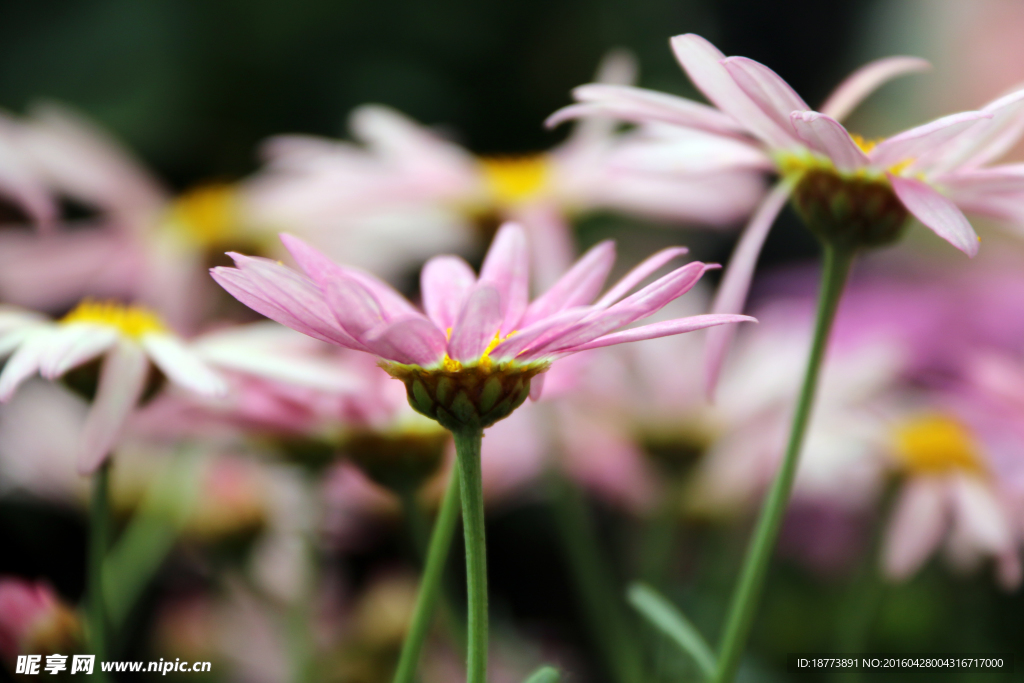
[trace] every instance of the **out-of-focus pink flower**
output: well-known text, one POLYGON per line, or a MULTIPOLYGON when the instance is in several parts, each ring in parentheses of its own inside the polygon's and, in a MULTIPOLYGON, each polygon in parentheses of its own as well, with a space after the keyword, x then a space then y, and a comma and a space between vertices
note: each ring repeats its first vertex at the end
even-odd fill
POLYGON ((226 391, 223 380, 198 357, 151 312, 142 308, 86 301, 57 323, 16 309, 4 311, 0 320, 3 336, 0 344, 11 357, 0 374, 0 400, 9 400, 23 381, 38 372, 48 379, 54 379, 95 358, 103 356, 104 360, 92 408, 84 426, 81 438, 78 463, 80 473, 90 473, 100 466, 116 442, 127 418, 138 402, 145 388, 151 363, 175 383, 198 394, 213 395, 226 391))
POLYGON ((81 645, 81 626, 78 618, 72 610, 66 606, 46 582, 32 582, 13 577, 0 577, 0 657, 9 662, 13 662, 18 654, 42 654, 77 648, 81 645))
MULTIPOLYGON (((894 57, 870 63, 847 78, 818 111, 813 111, 773 70, 745 57, 726 57, 702 37, 687 33, 671 40, 677 58, 694 83, 718 109, 661 93, 596 84, 579 88, 575 93, 581 102, 554 115, 552 122, 585 115, 615 116, 640 123, 655 122, 703 132, 722 139, 718 155, 724 167, 750 167, 758 152, 785 180, 763 201, 738 245, 712 310, 719 312, 741 311, 760 249, 769 228, 788 197, 795 190, 798 206, 832 177, 841 183, 876 187, 889 197, 885 209, 897 226, 908 213, 968 255, 976 254, 979 241, 961 209, 1022 223, 1019 207, 1024 193, 1024 176, 1016 166, 988 166, 1024 134, 1024 89, 994 101, 978 111, 950 115, 880 141, 867 141, 851 134, 839 123, 861 100, 890 78, 928 66, 920 59, 894 57)), ((725 329, 711 335, 709 351, 709 386, 713 386, 732 333, 725 329)), ((673 145, 655 140, 646 156, 663 159, 673 154, 673 145)), ((857 210, 865 210, 851 194, 849 200, 857 210)))
MULTIPOLYGON (((761 181, 750 171, 718 171, 675 177, 651 175, 645 168, 627 169, 614 162, 633 145, 633 134, 616 132, 612 120, 589 120, 578 125, 567 141, 546 153, 526 156, 479 158, 392 110, 381 106, 362 106, 352 114, 350 128, 363 147, 304 136, 285 136, 271 139, 265 147, 268 168, 248 184, 248 201, 258 216, 307 238, 330 255, 378 272, 436 252, 456 250, 466 241, 473 216, 492 215, 522 223, 528 230, 540 284, 547 285, 571 263, 574 248, 566 219, 581 212, 604 209, 655 217, 719 225, 738 221, 761 195, 761 181)), ((617 52, 604 61, 597 80, 608 83, 631 83, 635 66, 626 55, 617 52)))
POLYGON ((3 141, 8 138, 33 179, 49 196, 54 229, 37 236, 22 230, 7 230, 0 234, 0 292, 7 301, 34 308, 58 310, 88 296, 138 301, 155 309, 176 327, 192 333, 210 312, 205 303, 214 291, 205 275, 207 251, 243 245, 259 245, 262 236, 247 222, 243 196, 233 185, 221 184, 202 186, 175 198, 142 164, 111 135, 77 113, 52 103, 35 107, 26 118, 0 120, 0 178, 3 165, 3 141), (61 218, 55 214, 57 198, 69 199, 97 215, 85 218, 61 218))
MULTIPOLYGON (((392 374, 407 372, 403 368, 458 375, 466 370, 488 374, 495 367, 538 375, 559 358, 589 349, 687 332, 711 326, 750 319, 739 316, 693 316, 616 332, 619 328, 649 316, 690 289, 709 266, 696 262, 680 267, 632 295, 625 296, 658 268, 685 251, 677 248, 662 251, 636 267, 594 304, 614 261, 614 245, 608 241, 595 246, 546 293, 530 303, 526 233, 516 224, 507 224, 499 231, 478 276, 458 257, 438 256, 424 266, 421 285, 426 316, 384 283, 362 272, 338 266, 297 238, 282 236, 305 275, 271 261, 233 254, 237 268, 215 268, 212 275, 229 292, 260 313, 311 336, 347 348, 374 354, 388 363, 392 374)), ((539 394, 541 383, 535 383, 534 394, 539 394)))
POLYGON ((986 558, 995 559, 1000 582, 1007 590, 1016 587, 1021 582, 1020 533, 1008 501, 1001 492, 999 478, 985 454, 983 441, 965 422, 952 413, 926 412, 910 416, 896 426, 891 450, 899 469, 906 474, 884 541, 882 569, 893 580, 903 580, 914 574, 934 551, 944 545, 947 557, 957 569, 970 570, 986 558))

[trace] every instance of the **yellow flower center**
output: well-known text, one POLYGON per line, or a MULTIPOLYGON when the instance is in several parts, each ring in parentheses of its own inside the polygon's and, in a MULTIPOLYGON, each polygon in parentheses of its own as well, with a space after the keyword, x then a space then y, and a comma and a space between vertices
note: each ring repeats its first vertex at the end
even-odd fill
POLYGON ((84 323, 100 325, 114 328, 122 335, 134 339, 138 339, 147 334, 167 331, 166 326, 157 314, 143 307, 137 306, 128 306, 112 301, 97 301, 87 298, 61 320, 61 324, 84 323))
MULTIPOLYGON (((518 330, 513 330, 507 336, 501 337, 500 329, 485 349, 476 365, 488 370, 494 363, 488 355, 502 342, 516 334, 518 330)), ((463 369, 462 362, 450 358, 446 352, 442 361, 442 367, 445 372, 457 372, 463 369)), ((451 333, 451 327, 446 330, 449 340, 451 333)))
POLYGON ((909 472, 919 474, 935 474, 959 471, 980 474, 986 472, 973 436, 965 426, 950 416, 939 414, 928 414, 911 419, 897 428, 895 435, 895 452, 909 472))
POLYGON ((201 186, 188 191, 177 198, 169 210, 168 217, 172 225, 178 229, 189 241, 204 247, 216 247, 229 242, 237 233, 240 219, 237 192, 235 186, 227 183, 219 183, 201 186))
POLYGON ((479 160, 486 183, 493 202, 500 206, 507 206, 521 204, 538 196, 547 188, 551 174, 551 166, 549 158, 543 154, 508 157, 484 157, 479 160))

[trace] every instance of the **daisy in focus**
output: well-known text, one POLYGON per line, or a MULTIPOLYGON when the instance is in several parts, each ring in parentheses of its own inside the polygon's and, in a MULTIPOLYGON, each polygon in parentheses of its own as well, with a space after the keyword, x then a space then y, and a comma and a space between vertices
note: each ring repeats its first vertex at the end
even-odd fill
MULTIPOLYGON (((592 119, 578 123, 566 141, 543 153, 509 156, 477 156, 391 108, 368 104, 353 111, 349 126, 359 145, 299 135, 273 137, 263 148, 268 164, 247 186, 248 202, 259 219, 304 237, 331 255, 389 277, 396 269, 427 255, 465 249, 472 240, 475 224, 493 227, 505 219, 521 223, 529 234, 538 283, 547 286, 570 265, 575 254, 569 219, 594 210, 607 210, 659 219, 719 226, 740 221, 760 198, 764 187, 756 171, 729 169, 678 177, 653 174, 644 168, 629 169, 614 160, 629 153, 634 135, 619 130, 612 119, 592 119)), ((624 53, 612 53, 598 70, 598 81, 613 84, 632 83, 636 65, 624 53)))
POLYGON ((298 273, 277 262, 233 254, 237 268, 213 268, 212 275, 230 294, 260 313, 310 336, 377 356, 386 371, 406 384, 408 399, 414 408, 453 430, 467 426, 486 427, 508 415, 532 393, 539 397, 542 381, 537 378, 557 359, 589 349, 683 333, 711 326, 753 319, 735 315, 697 315, 620 331, 616 331, 649 316, 691 289, 710 266, 696 261, 680 267, 627 297, 628 293, 665 264, 686 252, 681 247, 664 250, 642 262, 594 303, 614 263, 614 244, 605 241, 591 249, 543 295, 529 302, 528 244, 523 227, 508 223, 499 230, 477 277, 460 257, 437 256, 425 265, 420 282, 425 313, 419 311, 388 285, 365 273, 338 265, 293 236, 282 235, 282 240, 304 273, 298 273))
MULTIPOLYGON (((694 84, 716 107, 637 88, 596 84, 582 86, 574 92, 579 103, 554 114, 550 123, 583 116, 612 116, 640 124, 651 131, 647 148, 636 152, 632 164, 658 164, 669 172, 678 161, 681 142, 698 135, 707 140, 720 169, 762 167, 776 172, 783 180, 758 208, 734 253, 713 309, 716 313, 742 310, 760 248, 776 216, 789 197, 811 230, 854 246, 877 246, 897 240, 910 215, 971 257, 978 251, 978 239, 963 210, 1020 223, 1024 181, 1018 165, 990 166, 991 162, 1010 149, 1024 131, 1024 90, 1011 93, 976 111, 953 114, 876 142, 848 132, 840 122, 868 95, 891 78, 928 67, 921 59, 894 57, 870 63, 848 77, 815 112, 770 68, 744 57, 726 57, 704 38, 688 33, 671 39, 674 53, 694 84)), ((709 381, 713 386, 730 338, 728 330, 712 334, 709 381)))

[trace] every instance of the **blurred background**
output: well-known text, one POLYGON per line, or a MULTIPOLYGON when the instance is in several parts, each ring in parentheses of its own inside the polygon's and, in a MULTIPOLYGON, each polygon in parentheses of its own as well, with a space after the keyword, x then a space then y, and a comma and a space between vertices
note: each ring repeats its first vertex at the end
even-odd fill
MULTIPOLYGON (((109 130, 174 190, 245 177, 259 168, 258 146, 271 135, 294 132, 346 139, 348 112, 364 103, 388 104, 480 155, 513 155, 545 150, 565 138, 565 129, 545 130, 542 121, 570 101, 570 89, 592 79, 597 63, 610 48, 626 48, 638 58, 641 86, 698 98, 667 47, 670 35, 701 33, 727 54, 745 55, 771 66, 815 106, 845 74, 868 60, 891 54, 911 54, 933 61, 933 71, 888 85, 857 112, 851 127, 878 136, 945 113, 979 106, 1024 80, 1024 7, 1013 0, 856 0, 767 2, 762 0, 527 0, 494 4, 461 0, 366 2, 239 0, 123 0, 4 2, 0 6, 0 106, 16 115, 48 99, 70 106, 109 130)), ((573 580, 556 531, 556 513, 533 491, 488 518, 495 628, 511 660, 540 661, 550 652, 575 673, 568 680, 611 681, 599 645, 588 635, 587 618, 572 598, 573 580)), ((1024 667, 1024 593, 1000 589, 987 571, 955 576, 934 561, 908 581, 885 586, 865 649, 881 652, 1015 652, 1024 667)), ((787 652, 835 651, 835 635, 852 617, 847 604, 857 567, 824 572, 783 556, 772 572, 744 681, 838 680, 822 674, 788 674, 783 663, 787 652)), ((47 579, 68 602, 76 602, 84 589, 84 519, 73 511, 18 498, 0 500, 0 574, 47 579)), ((699 519, 685 523, 664 588, 708 634, 717 633, 748 530, 747 522, 714 523, 699 519)), ((336 575, 335 589, 350 595, 365 594, 389 571, 408 578, 415 555, 400 524, 378 521, 352 549, 332 555, 325 571, 336 575)), ((581 246, 607 236, 627 237, 637 253, 676 243, 690 245, 694 259, 725 262, 734 243, 736 230, 697 230, 601 213, 575 225, 581 246)), ((767 242, 754 301, 765 301, 781 292, 799 299, 814 294, 814 280, 804 269, 818 251, 814 241, 787 210, 767 242)), ((161 628, 160 613, 169 596, 192 596, 226 558, 197 563, 187 558, 168 562, 143 600, 127 652, 140 659, 159 651, 152 634, 161 628)), ((632 521, 595 498, 590 506, 619 578, 630 576, 632 521)), ((340 666, 335 681, 388 680, 374 673, 340 666)), ((679 668, 666 644, 659 680, 675 680, 679 668)), ((976 680, 971 674, 922 674, 922 680, 976 680)), ((450 566, 455 577, 462 572, 458 539, 450 566)), ((224 666, 213 679, 234 680, 224 666)), ((1009 255, 1024 273, 1024 256, 1009 255)), ((879 674, 864 680, 904 680, 879 674)), ((977 680, 1002 680, 994 673, 977 680)))

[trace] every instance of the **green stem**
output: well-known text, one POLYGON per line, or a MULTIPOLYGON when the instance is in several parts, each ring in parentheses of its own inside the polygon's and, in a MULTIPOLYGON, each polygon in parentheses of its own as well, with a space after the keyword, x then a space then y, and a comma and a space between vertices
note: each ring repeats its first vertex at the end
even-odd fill
POLYGON ((99 661, 105 660, 108 653, 107 647, 108 625, 104 597, 103 569, 106 553, 110 543, 111 527, 109 498, 110 462, 103 463, 93 476, 93 488, 90 506, 90 532, 89 537, 87 614, 89 630, 89 643, 91 651, 99 661))
POLYGON ((617 683, 634 683, 641 678, 641 664, 639 651, 631 629, 627 625, 625 610, 621 597, 624 593, 608 570, 608 565, 598 544, 594 525, 581 492, 563 477, 555 475, 554 502, 557 525, 562 537, 562 543, 586 617, 599 647, 607 659, 617 683))
POLYGON ((455 528, 459 518, 460 486, 459 468, 455 468, 452 472, 426 552, 426 560, 411 624, 403 645, 393 683, 412 683, 434 609, 441 594, 444 570, 455 528))
POLYGON ((481 428, 466 427, 453 432, 456 448, 460 481, 467 572, 468 612, 467 683, 486 683, 488 644, 488 607, 485 526, 481 470, 481 449, 483 432, 481 428))
POLYGON ((729 683, 733 680, 746 644, 760 598, 769 562, 785 512, 797 469, 801 448, 812 410, 819 374, 832 325, 854 256, 853 250, 826 244, 824 251, 824 259, 814 336, 783 462, 764 503, 748 548, 742 571, 735 590, 723 634, 715 683, 729 683))

